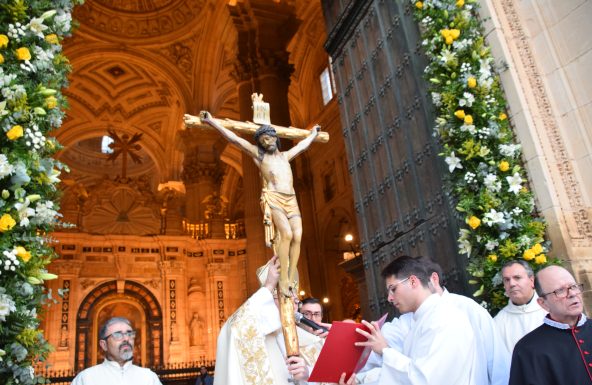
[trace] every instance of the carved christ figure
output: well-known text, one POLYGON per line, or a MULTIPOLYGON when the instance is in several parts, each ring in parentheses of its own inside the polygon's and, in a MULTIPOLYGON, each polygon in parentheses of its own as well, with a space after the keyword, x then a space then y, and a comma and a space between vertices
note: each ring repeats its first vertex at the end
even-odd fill
POLYGON ((317 136, 320 126, 315 124, 308 136, 289 150, 281 152, 279 148, 279 141, 275 129, 269 125, 261 125, 254 134, 255 145, 240 137, 230 130, 217 123, 208 111, 201 111, 200 115, 201 121, 216 129, 228 140, 250 155, 259 169, 262 180, 262 186, 261 203, 266 231, 266 245, 273 248, 274 252, 280 259, 280 274, 279 287, 282 294, 290 298, 297 275, 297 264, 300 251, 302 232, 302 221, 293 185, 293 175, 289 162, 295 157, 307 149, 317 136))

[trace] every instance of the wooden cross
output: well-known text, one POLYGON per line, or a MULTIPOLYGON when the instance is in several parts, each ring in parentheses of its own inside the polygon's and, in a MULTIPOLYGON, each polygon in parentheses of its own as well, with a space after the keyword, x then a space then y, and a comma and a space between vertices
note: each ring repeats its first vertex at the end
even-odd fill
MULTIPOLYGON (((253 94, 252 98, 253 100, 254 120, 256 123, 247 121, 246 122, 229 119, 215 119, 218 124, 235 132, 252 136, 261 124, 269 124, 275 129, 278 137, 289 139, 296 139, 300 140, 306 138, 310 133, 309 129, 304 129, 293 127, 287 127, 270 124, 269 120, 269 104, 262 101, 262 95, 253 94), (267 110, 266 114, 261 111, 267 110), (260 104, 267 105, 266 108, 260 104)), ((211 130, 210 126, 202 122, 198 116, 184 114, 184 123, 186 128, 198 128, 211 130)), ((327 143, 329 140, 329 133, 321 131, 315 139, 315 142, 327 143)))
POLYGON ((142 163, 141 157, 135 152, 140 151, 141 147, 137 142, 142 138, 142 133, 137 133, 133 135, 131 140, 127 134, 123 134, 121 139, 113 129, 107 130, 109 136, 115 141, 108 146, 114 151, 108 156, 107 160, 111 160, 113 163, 121 154, 122 158, 122 179, 126 179, 127 161, 128 154, 133 161, 138 164, 142 163))

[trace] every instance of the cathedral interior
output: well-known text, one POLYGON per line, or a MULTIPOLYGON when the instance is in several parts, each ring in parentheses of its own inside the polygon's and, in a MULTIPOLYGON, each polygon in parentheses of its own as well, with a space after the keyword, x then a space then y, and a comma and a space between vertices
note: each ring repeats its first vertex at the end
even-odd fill
MULTIPOLYGON (((73 17, 80 25, 63 46, 73 68, 66 94, 69 104, 66 121, 55 135, 64 148, 57 156, 71 171, 62 175, 61 213, 67 226, 54 233, 59 257, 50 268, 60 279, 48 285, 52 290, 67 289, 62 301, 48 310, 43 326, 48 340, 57 348, 48 361, 54 369, 81 369, 102 360, 97 343, 98 325, 113 315, 129 317, 138 331, 135 350, 138 363, 144 366, 215 359, 216 334, 228 316, 259 286, 254 273, 272 254, 263 244, 263 228, 259 205, 260 179, 255 164, 213 130, 185 128, 182 116, 208 109, 215 117, 252 121, 251 93, 261 93, 270 106, 272 124, 306 129, 317 123, 331 136, 329 143, 317 143, 293 161, 294 183, 305 225, 299 264, 301 295, 324 298, 329 318, 340 319, 360 314, 356 282, 339 264, 355 255, 359 247, 351 185, 329 56, 323 45, 327 39, 320 1, 255 1, 187 0, 127 1, 89 0, 76 8, 73 17)), ((287 148, 294 144, 284 139, 282 145, 287 148)))
MULTIPOLYGON (((215 118, 254 122, 252 94, 260 94, 269 105, 272 125, 307 130, 319 123, 329 142, 316 142, 290 163, 303 224, 302 246, 298 266, 301 295, 323 299, 326 322, 351 318, 375 319, 392 310, 379 271, 398 255, 431 255, 443 268, 449 291, 471 295, 466 257, 459 254, 458 233, 463 221, 446 186, 447 170, 433 128, 434 108, 424 75, 428 57, 423 50, 419 25, 413 18, 414 2, 393 0, 87 0, 72 13, 77 26, 72 36, 62 43, 71 65, 67 117, 54 135, 63 147, 56 157, 70 169, 61 176, 63 226, 52 233, 58 258, 48 268, 59 277, 46 283, 49 290, 65 294, 43 314, 43 334, 55 348, 46 364, 53 370, 75 373, 100 361, 98 326, 115 314, 129 318, 137 331, 134 360, 144 367, 188 366, 215 360, 217 334, 224 322, 260 285, 254 272, 272 256, 266 246, 260 205, 261 179, 254 161, 211 128, 185 126, 184 116, 209 111, 215 118)), ((546 220, 553 249, 548 255, 562 259, 583 284, 591 285, 592 220, 590 164, 592 157, 592 81, 589 75, 592 48, 573 36, 589 36, 592 1, 481 0, 479 14, 498 69, 516 139, 522 145, 524 166, 536 201, 537 212, 546 220)), ((283 150, 299 141, 282 138, 283 150)), ((589 290, 583 295, 589 309, 592 299, 589 290)))

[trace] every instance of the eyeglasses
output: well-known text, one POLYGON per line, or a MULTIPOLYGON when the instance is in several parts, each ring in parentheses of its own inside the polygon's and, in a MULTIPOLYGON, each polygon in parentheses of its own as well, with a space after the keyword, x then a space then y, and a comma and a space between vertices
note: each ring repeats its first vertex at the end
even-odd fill
POLYGON ((540 295, 540 297, 544 297, 550 294, 554 294, 557 298, 564 298, 568 297, 570 292, 573 294, 579 294, 583 292, 583 289, 584 285, 582 284, 572 284, 572 285, 554 290, 554 291, 540 295))
POLYGON ((322 318, 322 312, 317 312, 306 311, 302 312, 303 316, 310 319, 311 318, 322 318))
POLYGON ((398 285, 399 285, 410 279, 410 277, 407 277, 407 278, 400 281, 394 284, 387 287, 387 291, 389 295, 394 295, 398 285))
POLYGON ((125 332, 117 331, 110 334, 103 338, 103 340, 107 340, 109 337, 113 337, 114 340, 119 341, 123 340, 125 336, 131 339, 135 338, 136 334, 136 331, 131 330, 125 332))

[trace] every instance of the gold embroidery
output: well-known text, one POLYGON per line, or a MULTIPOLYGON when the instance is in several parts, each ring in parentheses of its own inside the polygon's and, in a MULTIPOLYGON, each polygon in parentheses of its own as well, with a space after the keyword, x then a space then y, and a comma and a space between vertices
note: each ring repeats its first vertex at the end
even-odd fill
POLYGON ((265 348, 264 339, 259 333, 256 327, 258 322, 251 309, 250 303, 248 300, 233 316, 229 321, 234 341, 238 351, 237 353, 245 385, 273 385, 274 383, 268 355, 265 348))

